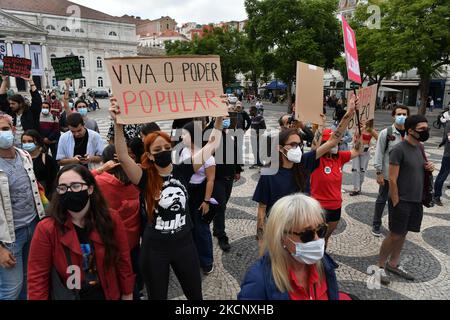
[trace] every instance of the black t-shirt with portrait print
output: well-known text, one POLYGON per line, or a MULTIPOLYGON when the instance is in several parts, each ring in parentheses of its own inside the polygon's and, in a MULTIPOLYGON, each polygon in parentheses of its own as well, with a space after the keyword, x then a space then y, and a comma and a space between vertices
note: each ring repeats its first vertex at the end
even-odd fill
MULTIPOLYGON (((160 198, 154 211, 154 220, 148 222, 148 238, 158 240, 166 240, 164 239, 176 240, 184 238, 192 229, 193 225, 189 214, 187 185, 194 172, 192 164, 183 164, 173 165, 173 169, 172 174, 168 177, 163 178, 163 185, 160 194, 160 198)), ((147 194, 148 176, 147 171, 143 170, 142 177, 138 185, 139 189, 143 192, 144 196, 147 194)))
POLYGON ((94 246, 90 240, 89 235, 85 229, 74 225, 79 242, 81 247, 81 251, 83 256, 82 269, 84 276, 84 280, 81 285, 81 289, 79 294, 81 300, 106 300, 99 278, 97 271, 94 246))

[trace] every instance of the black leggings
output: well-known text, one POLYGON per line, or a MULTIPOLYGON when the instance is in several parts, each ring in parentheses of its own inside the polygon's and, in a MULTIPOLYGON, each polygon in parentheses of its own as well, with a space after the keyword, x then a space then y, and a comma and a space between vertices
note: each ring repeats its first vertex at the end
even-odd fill
POLYGON ((199 260, 195 244, 191 232, 187 236, 181 239, 177 240, 156 241, 146 236, 147 230, 145 231, 141 253, 141 270, 148 294, 149 300, 167 300, 168 293, 169 275, 170 271, 169 267, 170 265, 179 281, 185 295, 188 300, 202 300, 202 287, 199 260))

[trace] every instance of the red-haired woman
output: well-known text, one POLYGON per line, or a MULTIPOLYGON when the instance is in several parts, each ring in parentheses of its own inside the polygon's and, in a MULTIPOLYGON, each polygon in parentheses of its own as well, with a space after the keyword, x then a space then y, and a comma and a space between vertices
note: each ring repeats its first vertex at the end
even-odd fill
MULTIPOLYGON (((115 144, 118 157, 123 169, 132 183, 138 186, 144 194, 146 200, 148 223, 144 233, 141 254, 141 270, 150 300, 167 300, 169 277, 169 267, 171 266, 180 283, 186 297, 190 300, 202 300, 200 267, 198 255, 192 234, 192 223, 189 213, 187 188, 191 177, 211 156, 220 145, 222 133, 222 118, 217 118, 216 126, 207 145, 190 159, 180 164, 172 164, 172 146, 170 136, 160 131, 148 135, 145 140, 141 166, 137 165, 129 155, 125 141, 122 125, 115 123, 115 144)), ((116 123, 116 115, 120 113, 117 101, 113 98, 111 102, 110 113, 116 123)))

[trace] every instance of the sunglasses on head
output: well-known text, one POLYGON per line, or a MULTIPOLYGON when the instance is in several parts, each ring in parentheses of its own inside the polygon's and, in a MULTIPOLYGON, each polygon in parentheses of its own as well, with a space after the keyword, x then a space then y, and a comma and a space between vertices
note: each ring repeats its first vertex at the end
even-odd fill
POLYGON ((305 231, 299 232, 295 232, 291 231, 289 232, 285 232, 286 234, 298 236, 302 242, 303 243, 307 243, 315 240, 316 235, 316 233, 318 237, 322 239, 325 238, 326 234, 328 230, 328 225, 324 223, 324 224, 319 225, 316 229, 306 229, 305 231))

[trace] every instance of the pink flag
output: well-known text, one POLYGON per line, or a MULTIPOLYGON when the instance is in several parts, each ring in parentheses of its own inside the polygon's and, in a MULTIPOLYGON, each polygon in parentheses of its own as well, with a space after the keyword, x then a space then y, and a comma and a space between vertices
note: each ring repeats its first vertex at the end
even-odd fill
POLYGON ((343 30, 344 42, 346 57, 346 63, 347 67, 348 79, 357 83, 360 84, 362 83, 358 58, 358 53, 357 49, 355 33, 349 25, 343 15, 342 18, 342 24, 343 30))

